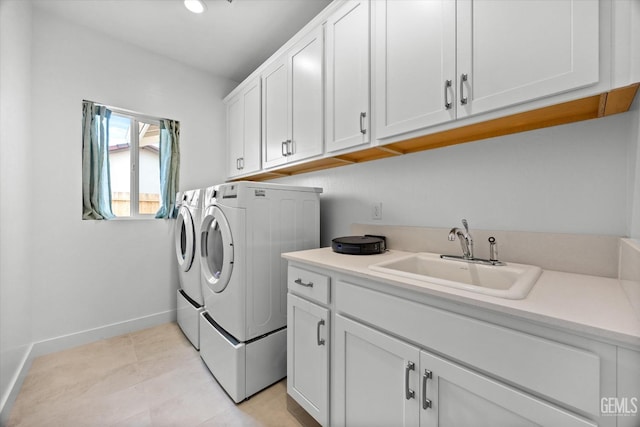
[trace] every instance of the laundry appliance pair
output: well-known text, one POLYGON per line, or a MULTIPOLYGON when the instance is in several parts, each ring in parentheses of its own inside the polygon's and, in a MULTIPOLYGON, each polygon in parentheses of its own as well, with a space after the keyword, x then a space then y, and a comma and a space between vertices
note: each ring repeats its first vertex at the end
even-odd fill
POLYGON ((287 272, 286 262, 281 258, 281 253, 320 247, 320 219, 319 198, 322 188, 289 186, 268 183, 236 182, 206 188, 202 195, 202 218, 200 222, 199 235, 195 240, 199 255, 201 288, 204 305, 199 313, 199 347, 201 357, 211 372, 233 400, 239 402, 286 376, 287 272))

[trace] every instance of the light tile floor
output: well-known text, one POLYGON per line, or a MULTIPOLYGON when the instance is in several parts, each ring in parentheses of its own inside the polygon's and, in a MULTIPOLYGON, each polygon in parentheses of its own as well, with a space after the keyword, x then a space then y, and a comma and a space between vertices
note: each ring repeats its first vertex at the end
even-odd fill
POLYGON ((215 426, 301 426, 286 409, 286 380, 279 382, 238 405, 229 398, 212 376, 194 349, 175 323, 171 323, 39 357, 34 360, 11 412, 8 427, 72 427, 115 426, 139 427, 154 426, 164 427, 215 426))

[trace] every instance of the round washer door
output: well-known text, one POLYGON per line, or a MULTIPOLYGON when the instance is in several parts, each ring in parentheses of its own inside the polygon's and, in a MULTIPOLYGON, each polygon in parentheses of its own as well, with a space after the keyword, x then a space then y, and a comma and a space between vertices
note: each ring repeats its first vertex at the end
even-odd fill
POLYGON ((189 210, 186 206, 182 206, 179 210, 176 221, 175 230, 175 246, 177 261, 181 270, 186 272, 191 268, 195 254, 195 230, 192 216, 189 210))
POLYGON ((205 212, 202 222, 201 229, 201 269, 204 276, 210 289, 217 293, 222 292, 226 287, 232 274, 234 253, 231 231, 227 220, 222 211, 217 206, 210 206, 205 212))

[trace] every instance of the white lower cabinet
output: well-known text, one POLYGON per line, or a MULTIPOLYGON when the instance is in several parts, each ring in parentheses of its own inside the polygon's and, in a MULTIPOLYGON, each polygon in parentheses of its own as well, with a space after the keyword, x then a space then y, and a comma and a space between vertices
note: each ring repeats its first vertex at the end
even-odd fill
POLYGON ((582 427, 598 425, 592 422, 453 362, 439 357, 361 323, 336 314, 335 327, 335 373, 333 426, 454 426, 499 427, 551 426, 582 427))
POLYGON ((457 364, 422 350, 420 357, 420 392, 421 407, 420 426, 426 426, 522 427, 529 426, 555 426, 576 427, 597 426, 597 424, 492 379, 457 364))
POLYGON ((332 425, 339 426, 417 426, 419 421, 418 386, 417 372, 420 354, 419 349, 392 337, 336 314, 335 319, 335 347, 334 384, 332 388, 334 406, 333 410, 332 425))
POLYGON ((507 427, 533 426, 566 427, 600 426, 605 427, 637 426, 637 410, 640 387, 640 353, 566 331, 541 326, 520 318, 503 315, 418 294, 408 294, 393 285, 303 263, 290 263, 288 267, 287 390, 289 395, 323 426, 374 427, 378 426, 507 427))
POLYGON ((287 302, 288 326, 287 331, 287 392, 292 397, 315 419, 322 425, 328 425, 329 373, 329 339, 330 323, 329 310, 294 295, 288 293, 287 302))
POLYGON ((605 398, 601 400, 601 410, 603 413, 616 415, 618 419, 617 427, 638 427, 640 424, 640 352, 620 347, 617 352, 617 395, 615 399, 609 398, 605 398))

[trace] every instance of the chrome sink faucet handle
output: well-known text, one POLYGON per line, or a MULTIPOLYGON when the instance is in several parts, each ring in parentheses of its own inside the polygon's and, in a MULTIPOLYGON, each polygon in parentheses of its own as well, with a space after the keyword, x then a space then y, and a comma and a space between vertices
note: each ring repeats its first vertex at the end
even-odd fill
POLYGON ((498 250, 496 241, 495 237, 492 236, 488 238, 488 240, 490 247, 490 254, 489 261, 494 262, 498 262, 498 250))
POLYGON ((460 241, 464 259, 474 259, 473 250, 473 238, 469 232, 468 223, 466 219, 462 219, 462 223, 465 230, 464 232, 460 229, 456 227, 452 228, 448 236, 448 241, 454 241, 458 237, 460 241))

